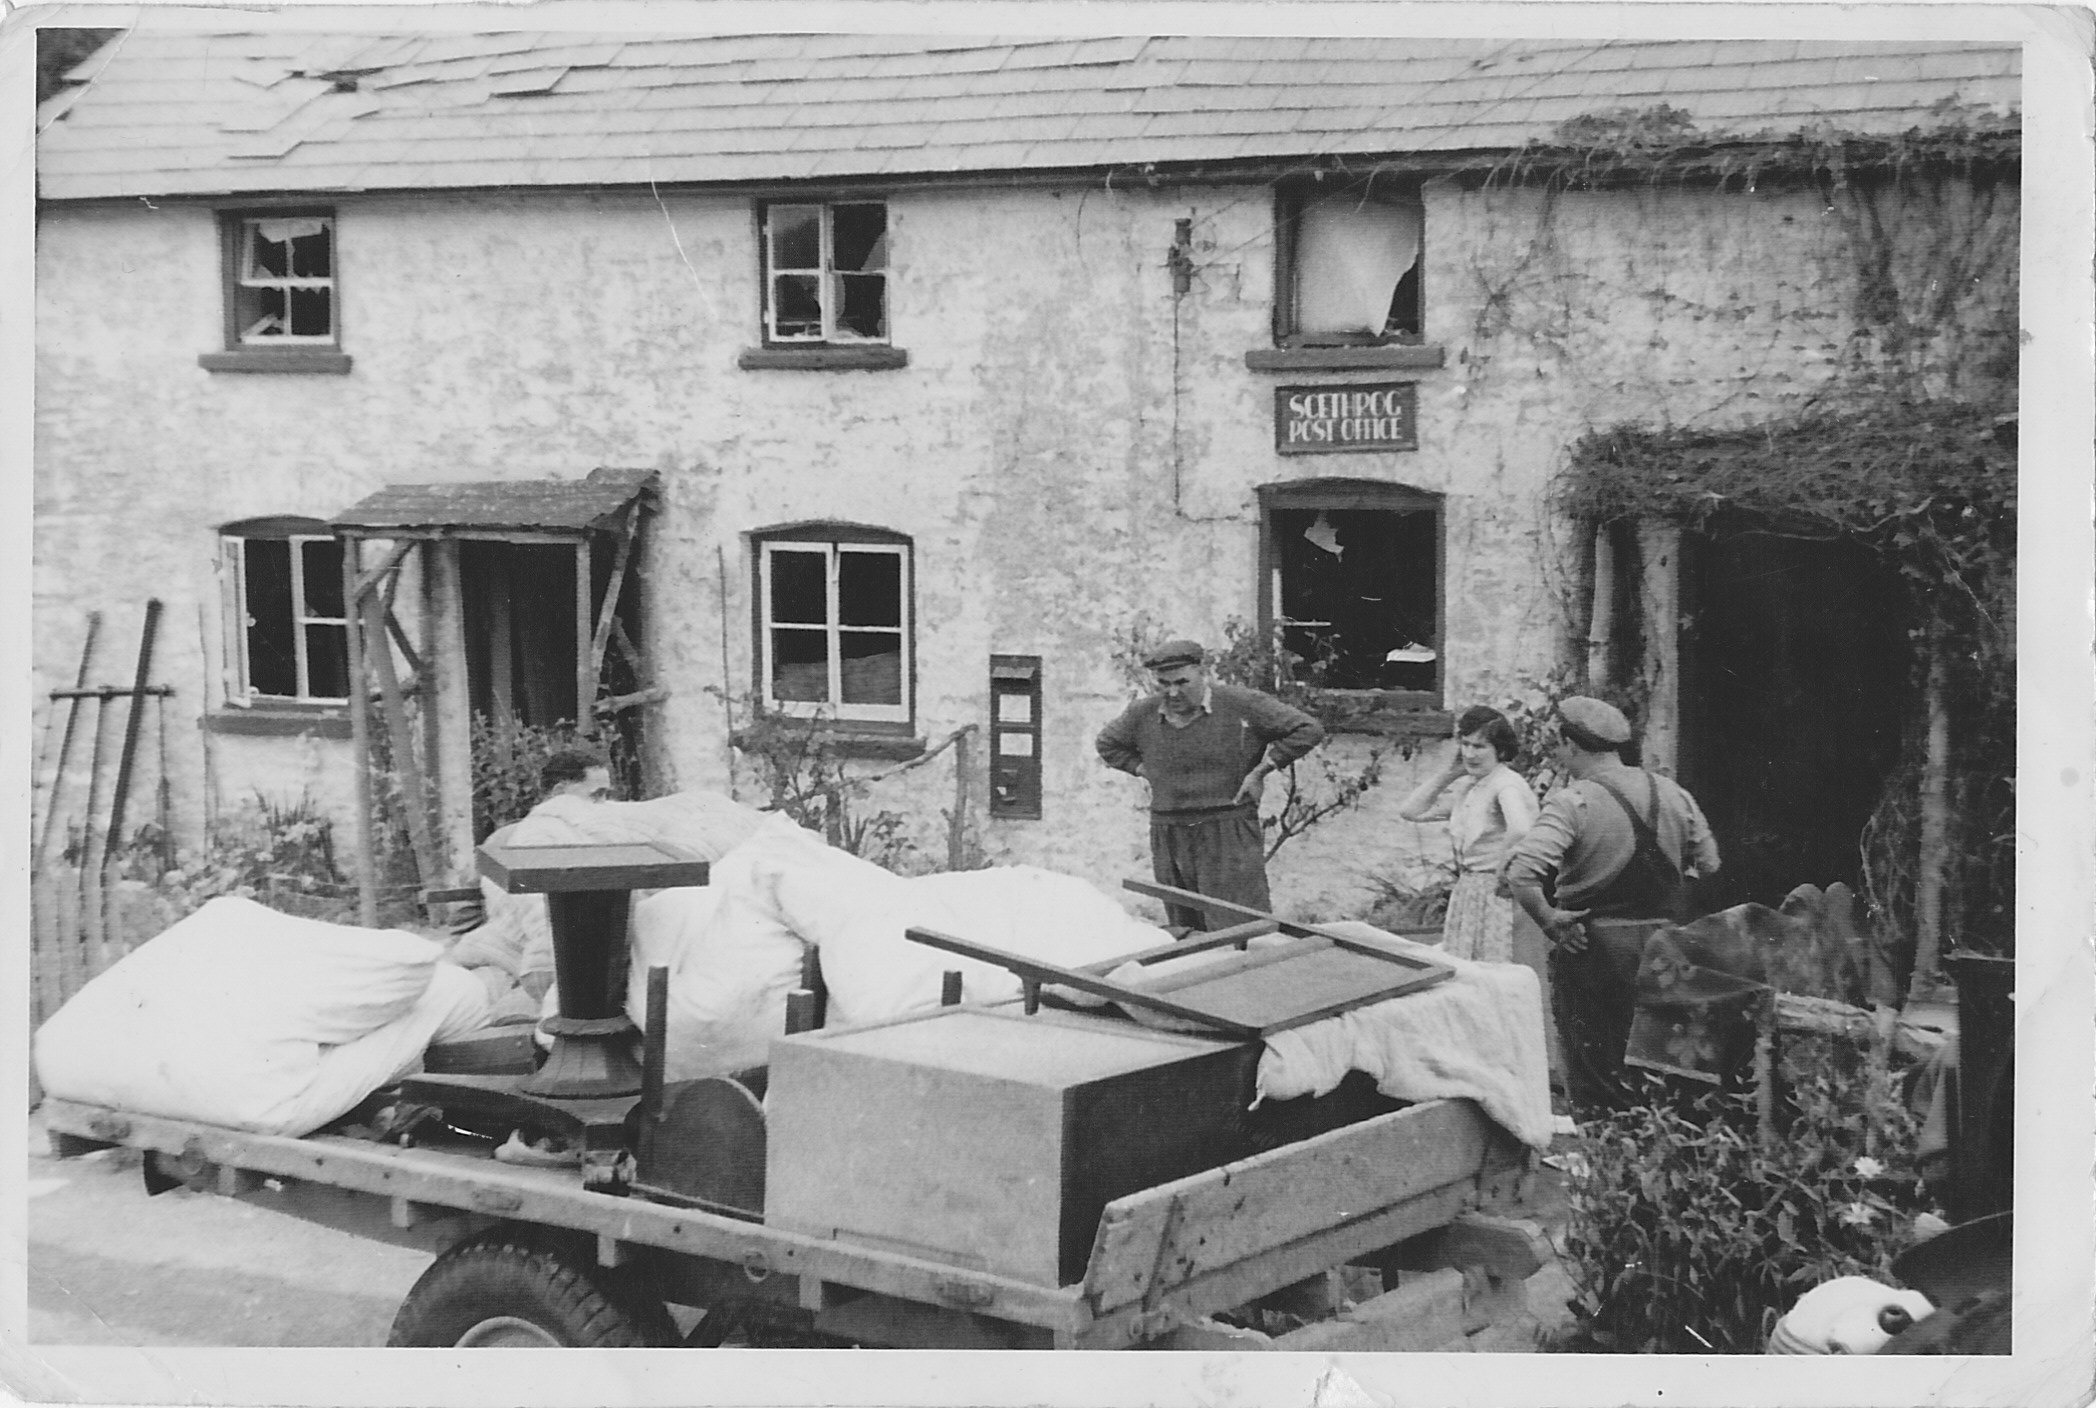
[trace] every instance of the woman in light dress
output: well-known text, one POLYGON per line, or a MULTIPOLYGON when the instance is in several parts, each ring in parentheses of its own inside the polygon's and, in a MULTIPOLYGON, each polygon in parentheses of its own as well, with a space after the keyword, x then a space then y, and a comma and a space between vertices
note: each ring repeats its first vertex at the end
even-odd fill
POLYGON ((1468 960, 1513 962, 1514 903, 1500 894, 1499 872, 1511 848, 1536 821, 1539 804, 1528 783, 1508 765, 1519 752, 1519 740, 1508 720, 1496 710, 1478 705, 1464 711, 1457 721, 1455 754, 1446 767, 1415 789, 1400 805, 1399 815, 1413 823, 1446 819, 1458 870, 1444 922, 1443 947, 1450 955, 1468 960))

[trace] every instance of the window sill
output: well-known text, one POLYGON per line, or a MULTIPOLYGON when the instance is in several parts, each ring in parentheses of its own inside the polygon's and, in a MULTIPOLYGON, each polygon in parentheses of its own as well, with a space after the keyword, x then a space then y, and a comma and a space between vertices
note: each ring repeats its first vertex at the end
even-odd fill
POLYGON ((281 349, 246 349, 201 353, 198 358, 199 366, 210 372, 297 374, 347 374, 353 365, 351 356, 336 350, 320 348, 285 348, 281 349))
POLYGON ((1331 733, 1370 734, 1396 738, 1440 738, 1448 736, 1454 725, 1454 714, 1443 708, 1435 695, 1422 691, 1370 690, 1314 690, 1304 705, 1331 733))
POLYGON ((225 708, 207 714, 203 721, 206 730, 215 734, 279 737, 307 736, 343 739, 351 738, 351 725, 345 707, 260 706, 253 708, 225 708))
POLYGON ((883 344, 795 347, 756 347, 744 349, 738 356, 738 366, 744 370, 889 370, 904 368, 909 360, 905 349, 883 344))
MULTIPOLYGON (((926 752, 926 739, 913 734, 908 724, 867 724, 830 724, 812 730, 814 737, 821 747, 837 757, 876 761, 906 761, 926 752)), ((747 752, 750 736, 739 728, 729 737, 732 745, 747 752)))
POLYGON ((1385 370, 1394 369, 1427 370, 1442 368, 1446 362, 1445 348, 1439 344, 1395 344, 1377 346, 1255 349, 1244 353, 1245 366, 1252 371, 1292 372, 1331 370, 1385 370))

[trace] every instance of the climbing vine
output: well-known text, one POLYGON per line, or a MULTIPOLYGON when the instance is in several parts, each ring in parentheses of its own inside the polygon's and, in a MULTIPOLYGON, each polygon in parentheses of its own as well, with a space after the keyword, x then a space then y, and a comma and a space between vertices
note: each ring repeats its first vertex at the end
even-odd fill
MULTIPOLYGON (((1873 552, 1904 586, 1907 634, 1919 674, 1935 661, 1949 716, 1951 745, 1946 782, 1951 825, 1945 890, 1951 918, 1968 945, 2005 950, 2013 933, 2014 851, 2016 428, 2011 401, 1887 403, 1821 410, 1747 429, 1720 433, 1618 426, 1578 440, 1556 485, 1556 507, 1568 518, 1588 524, 1652 519, 1702 529, 1721 511, 1748 513, 1774 533, 1857 543, 1873 552)), ((1900 933, 1914 932, 1927 722, 1908 719, 1902 762, 1888 781, 1860 845, 1868 894, 1900 933)))

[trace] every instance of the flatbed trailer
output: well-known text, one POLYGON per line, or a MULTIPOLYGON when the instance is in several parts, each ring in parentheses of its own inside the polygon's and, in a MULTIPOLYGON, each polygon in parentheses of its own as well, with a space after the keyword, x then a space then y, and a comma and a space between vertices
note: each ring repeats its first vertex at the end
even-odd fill
POLYGON ((50 1099, 42 1107, 54 1152, 66 1158, 117 1145, 146 1151, 148 1187, 177 1181, 362 1235, 437 1253, 438 1261, 404 1302, 393 1343, 715 1345, 739 1326, 814 1337, 812 1342, 915 1348, 1047 1348, 1220 1347, 1197 1329, 1207 1318, 1348 1262, 1370 1257, 1522 1196, 1531 1169, 1528 1152, 1466 1099, 1421 1102, 1114 1199, 1104 1206, 1081 1281, 1052 1287, 837 1236, 808 1235, 717 1212, 580 1186, 572 1169, 521 1167, 495 1160, 485 1147, 401 1146, 334 1132, 287 1138, 50 1099), (678 1335, 666 1303, 704 1312, 688 1332, 678 1335))

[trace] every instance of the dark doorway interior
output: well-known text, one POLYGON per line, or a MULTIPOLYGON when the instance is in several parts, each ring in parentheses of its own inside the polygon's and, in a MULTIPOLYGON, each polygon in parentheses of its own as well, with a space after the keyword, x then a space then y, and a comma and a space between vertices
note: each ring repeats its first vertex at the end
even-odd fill
POLYGON ((1751 900, 1774 905, 1799 884, 1857 883, 1859 836, 1897 759, 1909 694, 1910 658, 1900 584, 1875 557, 1852 542, 1783 536, 1747 515, 1722 515, 1684 543, 1680 777, 1705 809, 1725 858, 1721 875, 1699 887, 1698 902, 1712 910, 1751 900))
POLYGON ((468 540, 459 545, 471 708, 497 723, 541 727, 576 718, 575 551, 567 542, 538 544, 468 540))

